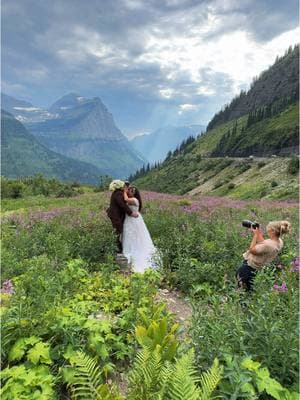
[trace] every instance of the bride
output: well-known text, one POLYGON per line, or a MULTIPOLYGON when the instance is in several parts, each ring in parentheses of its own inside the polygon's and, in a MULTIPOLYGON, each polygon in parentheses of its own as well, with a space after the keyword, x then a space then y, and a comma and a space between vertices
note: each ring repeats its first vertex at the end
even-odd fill
POLYGON ((123 228, 123 240, 122 238, 123 254, 131 265, 134 273, 135 272, 143 273, 147 268, 156 268, 157 266, 153 258, 157 257, 156 250, 142 216, 140 212, 142 208, 142 202, 140 194, 137 188, 133 186, 128 186, 130 187, 124 190, 124 199, 133 212, 138 212, 138 218, 131 218, 127 215, 126 215, 123 228))

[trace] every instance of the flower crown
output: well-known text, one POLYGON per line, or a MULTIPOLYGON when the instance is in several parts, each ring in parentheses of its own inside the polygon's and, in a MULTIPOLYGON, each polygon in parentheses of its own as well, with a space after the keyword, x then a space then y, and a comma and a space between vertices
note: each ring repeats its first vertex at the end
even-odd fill
POLYGON ((114 191, 118 189, 122 189, 124 186, 125 182, 120 180, 114 180, 110 183, 109 188, 109 190, 112 191, 114 191))

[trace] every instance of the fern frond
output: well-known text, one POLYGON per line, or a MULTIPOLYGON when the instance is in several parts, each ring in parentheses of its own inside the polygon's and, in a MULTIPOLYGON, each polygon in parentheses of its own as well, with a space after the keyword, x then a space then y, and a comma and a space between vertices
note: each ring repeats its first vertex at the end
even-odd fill
POLYGON ((160 347, 159 346, 154 350, 150 350, 147 346, 137 353, 133 368, 128 377, 129 387, 131 388, 128 399, 135 399, 139 400, 144 399, 150 399, 154 394, 158 398, 164 383, 163 379, 168 376, 166 370, 164 370, 161 355, 160 347), (162 373, 163 370, 164 376, 162 373))
POLYGON ((72 399, 77 400, 97 400, 104 399, 102 395, 106 385, 102 385, 102 379, 101 372, 100 368, 95 360, 81 351, 77 351, 77 356, 75 360, 74 371, 74 377, 73 382, 67 386, 71 389, 72 399))
POLYGON ((218 360, 216 359, 215 359, 211 368, 207 371, 202 374, 200 378, 201 392, 201 400, 210 400, 213 392, 216 388, 220 381, 222 377, 223 369, 219 364, 218 360))
POLYGON ((170 383, 169 387, 168 396, 171 400, 201 400, 200 391, 196 384, 197 380, 196 375, 196 371, 193 365, 194 357, 193 351, 189 351, 189 352, 181 357, 176 363, 175 367, 170 383))

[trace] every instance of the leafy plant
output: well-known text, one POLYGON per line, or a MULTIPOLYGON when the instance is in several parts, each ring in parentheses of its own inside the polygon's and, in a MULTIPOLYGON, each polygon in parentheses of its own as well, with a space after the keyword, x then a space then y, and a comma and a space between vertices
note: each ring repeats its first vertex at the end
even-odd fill
POLYGON ((114 387, 110 387, 105 383, 103 383, 102 372, 99 366, 95 360, 81 351, 77 351, 70 359, 71 365, 62 368, 62 372, 64 380, 67 383, 70 390, 72 399, 77 400, 121 400, 122 398, 117 392, 114 387))
POLYGON ((128 396, 128 400, 149 400, 155 398, 173 400, 210 400, 213 392, 221 379, 222 369, 216 360, 210 370, 200 378, 201 388, 197 385, 199 380, 196 374, 196 371, 193 365, 193 352, 190 351, 174 362, 167 361, 163 361, 161 354, 161 349, 159 345, 152 351, 146 346, 137 354, 133 368, 128 377, 130 388, 128 396))
POLYGON ((9 362, 15 362, 21 360, 26 354, 27 358, 32 364, 36 365, 40 363, 48 364, 52 364, 52 360, 51 360, 49 351, 50 347, 48 343, 41 342, 39 338, 34 336, 27 338, 22 338, 17 341, 10 350, 8 358, 9 362))
POLYGON ((252 372, 253 374, 255 384, 259 393, 265 392, 270 395, 277 400, 295 400, 299 399, 299 393, 294 392, 290 392, 290 391, 282 387, 280 383, 274 379, 270 377, 270 374, 267 368, 261 367, 261 363, 254 361, 248 358, 242 362, 242 367, 252 372))
POLYGON ((222 398, 230 400, 244 398, 250 400, 260 398, 266 394, 277 400, 295 400, 299 398, 299 394, 285 388, 276 380, 270 377, 270 374, 267 367, 261 367, 261 363, 253 361, 250 357, 243 358, 236 356, 229 355, 225 357, 224 377, 221 382, 218 391, 221 394, 222 398))
POLYGON ((136 337, 139 344, 144 347, 148 347, 150 350, 154 350, 158 345, 160 348, 161 356, 163 360, 167 360, 171 361, 175 356, 179 344, 175 336, 178 329, 178 324, 174 324, 168 332, 168 318, 167 316, 158 321, 153 320, 147 327, 141 326, 136 326, 135 331, 136 337))
POLYGON ((1 377, 3 384, 0 392, 2 400, 22 399, 27 400, 41 400, 43 399, 52 400, 56 399, 54 388, 55 380, 48 367, 44 365, 40 365, 32 367, 28 367, 24 364, 4 369, 1 373, 1 377))

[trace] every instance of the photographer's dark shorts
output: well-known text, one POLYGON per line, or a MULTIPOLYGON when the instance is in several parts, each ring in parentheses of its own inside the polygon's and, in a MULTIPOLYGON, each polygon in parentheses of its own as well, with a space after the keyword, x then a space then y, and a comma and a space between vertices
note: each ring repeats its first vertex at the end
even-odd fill
POLYGON ((253 283, 257 270, 253 268, 248 265, 247 260, 243 260, 243 261, 242 265, 238 268, 236 272, 236 276, 238 280, 238 283, 239 287, 242 287, 246 289, 246 291, 251 291, 253 287, 253 283))

